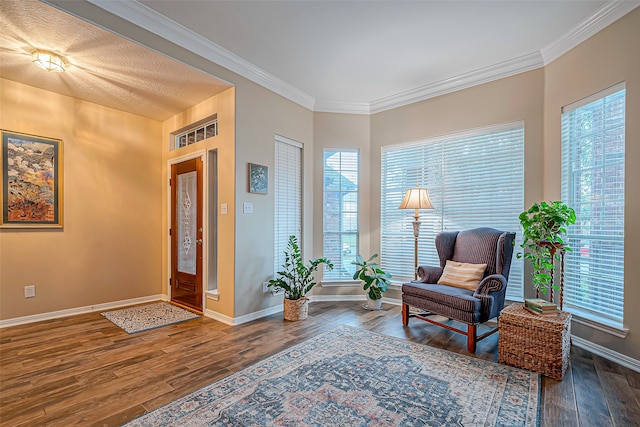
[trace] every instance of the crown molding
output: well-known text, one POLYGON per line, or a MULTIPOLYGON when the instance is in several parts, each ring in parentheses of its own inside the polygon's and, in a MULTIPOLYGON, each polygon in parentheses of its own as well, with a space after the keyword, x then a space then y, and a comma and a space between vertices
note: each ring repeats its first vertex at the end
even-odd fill
POLYGON ((533 53, 499 63, 437 82, 416 88, 401 92, 397 94, 371 102, 371 113, 376 113, 399 107, 474 86, 514 75, 535 69, 543 66, 542 55, 538 52, 533 53))
POLYGON ((86 0, 90 3, 104 10, 184 48, 198 55, 278 94, 312 111, 321 112, 356 114, 373 114, 432 98, 521 73, 543 67, 639 6, 640 1, 609 1, 592 16, 540 51, 535 52, 456 76, 369 102, 349 102, 326 100, 319 100, 263 70, 253 64, 148 7, 136 1, 114 0, 86 0))
POLYGON ((547 65, 556 59, 630 12, 640 5, 640 1, 611 1, 602 6, 597 12, 582 23, 578 25, 540 51, 544 61, 544 65, 547 65))
POLYGON ((360 102, 326 101, 316 101, 314 111, 317 112, 340 113, 355 114, 364 114, 368 115, 371 114, 370 104, 366 102, 360 102))
POLYGON ((104 10, 190 51, 214 63, 230 70, 308 109, 313 110, 315 102, 315 98, 276 77, 253 64, 189 29, 146 6, 136 1, 90 0, 86 1, 104 10))

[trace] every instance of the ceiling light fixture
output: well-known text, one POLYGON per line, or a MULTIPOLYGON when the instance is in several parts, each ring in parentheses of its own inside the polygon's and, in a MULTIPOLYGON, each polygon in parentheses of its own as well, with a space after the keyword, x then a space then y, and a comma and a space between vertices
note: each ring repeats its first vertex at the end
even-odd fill
POLYGON ((65 71, 65 67, 66 63, 61 57, 51 52, 39 50, 32 52, 32 60, 35 65, 47 71, 52 72, 61 72, 65 71))

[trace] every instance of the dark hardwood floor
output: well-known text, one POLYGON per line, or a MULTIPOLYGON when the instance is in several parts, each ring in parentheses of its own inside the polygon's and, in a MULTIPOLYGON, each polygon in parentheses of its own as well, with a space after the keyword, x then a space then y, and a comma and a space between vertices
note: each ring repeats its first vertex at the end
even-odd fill
MULTIPOLYGON (((342 324, 346 324, 467 355, 465 337, 412 318, 408 328, 402 327, 399 307, 384 303, 382 311, 364 311, 358 302, 317 302, 310 305, 309 319, 299 322, 284 322, 281 313, 233 327, 205 317, 133 335, 127 334, 97 313, 76 316, 1 329, 0 334, 0 422, 2 426, 117 426, 256 362, 282 349, 342 324)), ((540 426, 640 426, 640 374, 572 346, 570 367, 562 382, 542 377, 540 426)), ((497 362, 499 337, 495 334, 479 343, 475 357, 497 362)))

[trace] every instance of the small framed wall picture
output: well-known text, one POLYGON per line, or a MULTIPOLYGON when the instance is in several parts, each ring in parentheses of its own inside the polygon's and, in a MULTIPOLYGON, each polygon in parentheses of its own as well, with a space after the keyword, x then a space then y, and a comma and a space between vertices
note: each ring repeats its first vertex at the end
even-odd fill
POLYGON ((0 227, 7 228, 63 228, 63 146, 61 140, 1 130, 2 146, 0 153, 0 161, 2 165, 2 187, 0 195, 0 202, 2 210, 0 217, 0 227))
POLYGON ((268 166, 258 165, 260 164, 248 163, 249 177, 249 192, 259 194, 267 194, 268 190, 268 166))

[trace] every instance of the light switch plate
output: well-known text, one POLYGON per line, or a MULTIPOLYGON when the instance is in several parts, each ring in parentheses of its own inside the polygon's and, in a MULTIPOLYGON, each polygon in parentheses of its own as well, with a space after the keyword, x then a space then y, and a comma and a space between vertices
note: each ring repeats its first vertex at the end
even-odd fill
POLYGON ((228 204, 226 203, 221 203, 220 208, 220 212, 223 216, 224 215, 228 214, 228 204))
POLYGON ((252 214, 253 212, 253 204, 250 202, 244 202, 243 205, 243 213, 246 214, 252 214))
POLYGON ((35 285, 24 286, 24 292, 25 298, 32 298, 36 296, 35 285))

